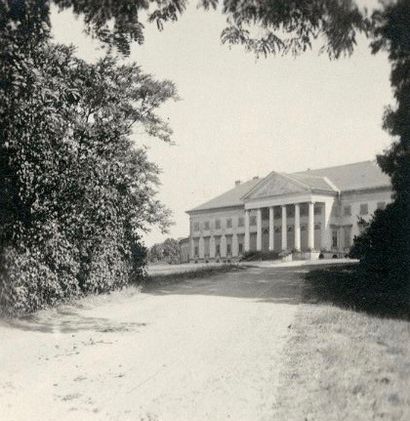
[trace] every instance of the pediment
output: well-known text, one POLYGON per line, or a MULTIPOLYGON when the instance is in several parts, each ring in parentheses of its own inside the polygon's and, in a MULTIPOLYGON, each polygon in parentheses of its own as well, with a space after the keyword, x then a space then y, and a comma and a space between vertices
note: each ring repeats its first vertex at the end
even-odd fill
POLYGON ((244 200, 259 199, 261 198, 278 196, 296 193, 302 193, 310 190, 308 187, 282 174, 273 172, 266 177, 259 183, 243 198, 244 200))

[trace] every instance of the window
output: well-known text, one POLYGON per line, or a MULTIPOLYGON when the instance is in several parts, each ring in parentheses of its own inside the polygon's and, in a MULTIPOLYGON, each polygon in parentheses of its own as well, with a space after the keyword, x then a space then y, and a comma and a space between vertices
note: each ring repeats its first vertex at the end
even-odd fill
POLYGON ((346 248, 350 248, 351 244, 351 227, 344 227, 344 247, 346 248))
POLYGON ((244 225, 244 219, 243 217, 239 217, 238 220, 238 227, 243 227, 244 225))
POLYGON ((274 229, 275 234, 276 233, 280 233, 281 231, 281 227, 279 226, 275 226, 274 229))
POLYGON ((257 224, 257 219, 255 215, 252 215, 250 218, 250 225, 253 226, 257 224))
POLYGON ((293 232, 294 228, 293 230, 294 227, 292 225, 288 225, 290 226, 287 226, 287 232, 293 232))
POLYGON ((198 257, 199 255, 199 247, 197 246, 195 246, 194 251, 194 257, 198 257))
POLYGON ((351 216, 351 207, 349 204, 348 206, 344 206, 344 216, 351 216))
POLYGON ((200 226, 199 222, 195 222, 193 226, 193 230, 196 232, 198 232, 200 230, 200 226))
POLYGON ((243 252, 243 245, 244 244, 240 243, 238 245, 238 250, 239 254, 242 254, 243 252))
POLYGON ((230 256, 231 256, 232 252, 231 254, 231 244, 227 244, 227 255, 230 256))
POLYGON ((229 217, 226 221, 226 227, 228 228, 232 228, 232 219, 230 218, 229 217))
POLYGON ((321 225, 322 224, 318 223, 314 225, 314 229, 316 230, 320 230, 321 229, 321 225))
POLYGON ((322 207, 320 206, 316 206, 315 204, 314 209, 314 214, 317 215, 321 215, 322 211, 322 207))
POLYGON ((274 208, 274 218, 277 219, 281 218, 282 210, 281 212, 281 207, 277 206, 275 207, 274 208))
POLYGON ((215 229, 220 229, 221 227, 221 223, 220 219, 216 219, 215 222, 215 229))
POLYGON ((360 204, 360 215, 367 215, 368 213, 368 204, 360 204))
POLYGON ((337 248, 338 246, 338 230, 332 230, 332 248, 337 248))
POLYGON ((220 244, 217 244, 216 247, 216 256, 220 256, 220 244))
POLYGON ((209 221, 205 221, 204 224, 204 230, 209 230, 210 228, 210 223, 209 221))
POLYGON ((386 202, 378 202, 377 205, 377 209, 383 209, 381 210, 385 209, 386 205, 386 202))

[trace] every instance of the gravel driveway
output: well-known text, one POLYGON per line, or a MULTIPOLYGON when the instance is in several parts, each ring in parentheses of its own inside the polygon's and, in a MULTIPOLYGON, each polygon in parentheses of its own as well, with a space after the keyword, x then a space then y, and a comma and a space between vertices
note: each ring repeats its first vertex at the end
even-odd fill
POLYGON ((281 352, 287 339, 299 299, 302 268, 249 268, 176 284, 147 288, 141 292, 132 289, 104 296, 88 298, 73 306, 62 306, 57 309, 40 312, 33 317, 10 322, 0 322, 0 420, 152 420, 176 421, 217 420, 252 421, 272 419, 278 373, 281 366, 281 352))

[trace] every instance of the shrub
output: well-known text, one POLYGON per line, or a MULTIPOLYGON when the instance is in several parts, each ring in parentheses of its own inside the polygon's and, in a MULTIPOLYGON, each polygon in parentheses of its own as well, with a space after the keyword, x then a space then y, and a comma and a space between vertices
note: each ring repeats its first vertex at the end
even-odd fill
POLYGON ((267 260, 275 260, 279 258, 279 253, 272 251, 264 252, 260 251, 256 251, 252 250, 254 251, 249 251, 244 253, 241 258, 242 261, 248 261, 267 260))

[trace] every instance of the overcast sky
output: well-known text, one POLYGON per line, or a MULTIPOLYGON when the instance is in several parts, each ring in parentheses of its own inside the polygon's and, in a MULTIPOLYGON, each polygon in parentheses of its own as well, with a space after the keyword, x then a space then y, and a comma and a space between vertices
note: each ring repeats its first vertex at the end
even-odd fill
MULTIPOLYGON (((161 113, 170 119, 176 145, 172 146, 140 136, 136 137, 137 145, 148 145, 150 159, 159 164, 163 171, 159 197, 173 211, 175 224, 168 235, 176 238, 188 235, 188 218, 185 211, 233 187, 235 179, 246 180, 256 175, 263 176, 272 171, 291 172, 372 159, 391 143, 390 137, 381 129, 383 108, 392 101, 389 79, 389 66, 385 54, 372 56, 369 52, 367 40, 361 39, 352 57, 332 61, 314 51, 298 57, 272 57, 256 60, 254 55, 247 53, 240 47, 230 48, 220 43, 220 33, 224 26, 224 18, 216 12, 204 12, 191 6, 178 22, 167 25, 161 33, 153 25, 147 25, 145 33, 146 40, 144 46, 133 46, 131 59, 140 64, 144 70, 161 79, 169 79, 175 82, 182 101, 169 103, 162 108, 161 113)), ((75 20, 69 12, 53 14, 53 30, 58 41, 75 44, 81 57, 92 61, 101 54, 98 45, 83 35, 81 22, 75 20)), ((156 229, 146 236, 147 245, 166 239, 156 229)))

